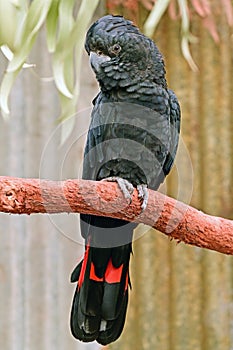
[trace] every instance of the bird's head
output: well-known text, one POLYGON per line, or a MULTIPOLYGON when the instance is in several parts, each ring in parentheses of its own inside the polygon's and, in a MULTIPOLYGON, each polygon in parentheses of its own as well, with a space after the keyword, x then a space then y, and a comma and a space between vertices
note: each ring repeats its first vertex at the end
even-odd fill
POLYGON ((125 89, 136 84, 140 81, 145 82, 154 82, 166 86, 164 63, 162 56, 153 41, 142 34, 137 27, 133 25, 131 21, 127 20, 120 16, 107 15, 101 18, 91 26, 87 33, 85 46, 86 50, 90 57, 90 62, 102 89, 108 91, 114 89, 125 89))

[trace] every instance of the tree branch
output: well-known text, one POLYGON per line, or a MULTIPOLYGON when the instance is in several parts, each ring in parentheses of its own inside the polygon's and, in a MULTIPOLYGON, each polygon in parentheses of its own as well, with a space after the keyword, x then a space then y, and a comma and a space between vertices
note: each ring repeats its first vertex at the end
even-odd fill
POLYGON ((123 219, 146 224, 179 241, 200 247, 218 251, 225 254, 229 254, 233 255, 233 221, 218 217, 208 215, 194 208, 155 191, 149 190, 149 198, 148 205, 145 211, 141 214, 140 203, 136 189, 134 192, 131 204, 127 203, 116 183, 81 180, 51 181, 36 179, 27 179, 7 177, 0 176, 0 211, 5 213, 20 214, 45 213, 84 213, 123 219))

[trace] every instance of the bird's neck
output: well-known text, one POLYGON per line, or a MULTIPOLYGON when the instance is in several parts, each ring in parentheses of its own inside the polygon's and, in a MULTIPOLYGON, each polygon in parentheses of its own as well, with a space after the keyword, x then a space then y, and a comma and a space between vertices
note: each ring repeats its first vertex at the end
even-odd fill
POLYGON ((166 79, 164 83, 157 84, 156 82, 146 81, 142 82, 138 81, 133 82, 124 87, 117 87, 110 89, 106 89, 101 86, 101 91, 108 101, 115 102, 123 102, 125 101, 135 103, 142 101, 152 101, 155 96, 160 93, 161 89, 167 89, 166 79))

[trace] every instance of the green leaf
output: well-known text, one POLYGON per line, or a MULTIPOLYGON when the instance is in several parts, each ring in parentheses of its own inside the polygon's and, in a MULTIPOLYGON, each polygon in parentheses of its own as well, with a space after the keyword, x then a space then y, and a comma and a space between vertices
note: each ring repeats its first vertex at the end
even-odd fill
MULTIPOLYGON (((9 61, 11 61, 12 60, 14 55, 12 51, 11 51, 7 45, 2 45, 0 48, 3 54, 8 60, 9 61)), ((30 68, 35 67, 35 64, 25 63, 24 63, 22 67, 23 68, 30 68)))
POLYGON ((2 45, 6 45, 12 49, 13 49, 14 45, 15 38, 15 34, 17 30, 17 11, 18 11, 16 6, 8 0, 0 0, 0 46, 2 45))
POLYGON ((157 0, 146 21, 144 25, 144 32, 147 36, 152 37, 155 30, 161 18, 165 12, 171 0, 157 0))
POLYGON ((80 83, 81 67, 82 59, 82 55, 84 48, 85 39, 85 35, 88 29, 90 22, 99 3, 99 0, 83 0, 80 7, 77 17, 76 22, 71 38, 76 44, 76 63, 77 81, 75 87, 75 95, 79 95, 80 83), (86 9, 86 5, 87 6, 89 10, 87 13, 86 9))
POLYGON ((9 95, 12 88, 14 82, 19 71, 18 69, 17 71, 11 72, 6 72, 4 75, 0 88, 0 106, 2 110, 3 114, 3 115, 6 119, 8 115, 9 117, 10 112, 8 104, 9 95))
POLYGON ((74 83, 73 84, 74 76, 74 57, 73 59, 74 46, 70 39, 71 32, 73 28, 74 24, 73 12, 75 3, 75 0, 60 0, 58 9, 59 19, 59 29, 57 35, 56 47, 55 47, 53 59, 53 67, 54 77, 55 83, 58 89, 63 95, 69 99, 73 99, 73 92, 72 94, 74 83), (69 72, 72 71, 72 74, 69 72))
POLYGON ((189 46, 189 40, 187 36, 183 36, 181 42, 181 47, 182 53, 184 57, 188 63, 191 69, 196 72, 199 70, 192 57, 189 46))
POLYGON ((59 91, 66 97, 70 99, 74 98, 72 93, 69 89, 66 82, 65 77, 65 70, 64 66, 65 66, 64 60, 61 59, 58 54, 56 54, 53 60, 53 67, 54 77, 55 83, 59 91))
POLYGON ((21 32, 17 38, 16 47, 13 58, 8 67, 7 71, 12 72, 18 70, 22 66, 30 52, 35 40, 36 36, 46 17, 50 7, 52 0, 34 0, 31 4, 25 19, 21 32))
POLYGON ((51 52, 51 53, 55 51, 57 38, 58 16, 59 4, 59 0, 53 0, 49 11, 47 15, 46 23, 47 35, 47 44, 49 52, 51 52))
POLYGON ((59 52, 64 54, 65 56, 67 53, 67 44, 70 48, 70 34, 74 25, 74 19, 73 14, 75 2, 75 0, 60 0, 59 7, 59 28, 57 42, 56 48, 56 52, 59 52))
MULTIPOLYGON (((73 0, 61 0, 59 7, 59 13, 62 13, 61 19, 59 23, 59 30, 56 48, 53 59, 53 67, 55 83, 58 89, 65 98, 61 98, 62 114, 62 119, 68 118, 71 114, 75 113, 79 92, 79 83, 81 71, 81 65, 82 55, 84 48, 85 35, 95 10, 100 0, 83 0, 79 9, 76 19, 74 21, 73 12, 73 7, 74 3, 73 0), (76 84, 74 86, 74 72, 76 68, 77 76, 76 84), (76 54, 74 56, 74 50, 76 54)), ((64 142, 65 138, 69 133, 66 129, 62 134, 62 142, 64 142)))
POLYGON ((178 3, 180 8, 181 16, 182 20, 181 25, 182 38, 181 43, 181 49, 184 57, 193 71, 197 72, 198 68, 193 59, 190 50, 189 46, 189 42, 195 42, 196 38, 190 33, 190 25, 188 9, 187 1, 185 0, 178 0, 178 3))

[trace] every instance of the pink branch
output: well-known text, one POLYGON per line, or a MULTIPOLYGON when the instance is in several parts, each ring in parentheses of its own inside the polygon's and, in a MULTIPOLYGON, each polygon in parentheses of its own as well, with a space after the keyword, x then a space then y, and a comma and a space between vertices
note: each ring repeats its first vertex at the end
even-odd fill
POLYGON ((100 182, 81 180, 52 181, 36 179, 27 179, 7 177, 0 177, 0 211, 6 213, 19 214, 77 212, 123 219, 149 225, 172 238, 182 242, 200 247, 218 251, 225 254, 229 254, 233 255, 233 221, 218 217, 208 215, 194 208, 155 191, 149 190, 149 201, 146 209, 142 214, 136 190, 134 192, 131 204, 127 203, 116 183, 100 182))

